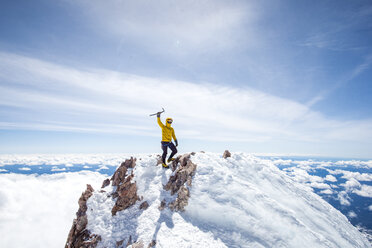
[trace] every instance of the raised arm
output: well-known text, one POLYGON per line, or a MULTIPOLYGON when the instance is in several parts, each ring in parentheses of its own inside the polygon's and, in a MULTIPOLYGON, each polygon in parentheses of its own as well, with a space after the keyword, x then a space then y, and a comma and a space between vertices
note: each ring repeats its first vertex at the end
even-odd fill
POLYGON ((163 128, 164 128, 164 125, 161 121, 160 116, 158 116, 157 119, 157 121, 160 127, 163 128))

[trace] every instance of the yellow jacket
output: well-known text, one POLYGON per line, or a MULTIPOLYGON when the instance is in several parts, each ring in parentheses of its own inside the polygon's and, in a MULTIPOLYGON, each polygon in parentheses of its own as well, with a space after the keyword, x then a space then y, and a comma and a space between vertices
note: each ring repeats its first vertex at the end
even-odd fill
POLYGON ((160 117, 157 117, 157 121, 162 130, 162 141, 167 142, 171 142, 172 140, 172 136, 175 141, 176 141, 176 138, 174 130, 168 122, 169 119, 171 119, 171 118, 167 118, 166 121, 166 125, 165 125, 161 122, 160 117))

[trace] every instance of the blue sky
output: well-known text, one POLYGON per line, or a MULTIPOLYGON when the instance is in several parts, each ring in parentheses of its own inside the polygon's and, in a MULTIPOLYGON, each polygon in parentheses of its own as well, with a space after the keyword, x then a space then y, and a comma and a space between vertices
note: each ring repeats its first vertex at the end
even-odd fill
POLYGON ((83 0, 32 1, 1 1, 0 17, 0 153, 122 152, 159 152, 160 131, 154 119, 147 115, 165 107, 165 117, 172 116, 181 151, 222 151, 226 149, 258 153, 314 154, 327 156, 372 158, 372 86, 372 4, 368 1, 114 1, 83 0))

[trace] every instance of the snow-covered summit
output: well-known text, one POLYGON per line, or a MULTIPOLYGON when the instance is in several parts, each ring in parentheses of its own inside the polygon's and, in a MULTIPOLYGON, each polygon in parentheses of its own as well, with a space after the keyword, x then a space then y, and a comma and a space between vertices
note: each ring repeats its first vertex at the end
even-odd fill
POLYGON ((77 243, 83 247, 125 247, 129 244, 133 247, 340 247, 371 247, 367 239, 352 225, 348 222, 347 218, 305 186, 294 181, 269 162, 244 153, 234 153, 226 159, 220 155, 211 153, 198 153, 181 156, 173 164, 175 170, 166 170, 159 165, 158 156, 152 155, 145 155, 123 162, 110 180, 106 180, 101 190, 94 190, 88 186, 79 201, 79 210, 73 224, 66 247, 74 247, 77 243))

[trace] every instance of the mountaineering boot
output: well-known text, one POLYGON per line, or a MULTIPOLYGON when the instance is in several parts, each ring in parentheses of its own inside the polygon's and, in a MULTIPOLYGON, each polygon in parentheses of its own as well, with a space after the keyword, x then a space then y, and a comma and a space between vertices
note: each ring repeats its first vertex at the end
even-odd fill
POLYGON ((168 163, 175 160, 175 158, 169 158, 167 161, 168 163))
POLYGON ((162 162, 162 166, 165 168, 169 168, 169 166, 167 164, 163 163, 162 162))

